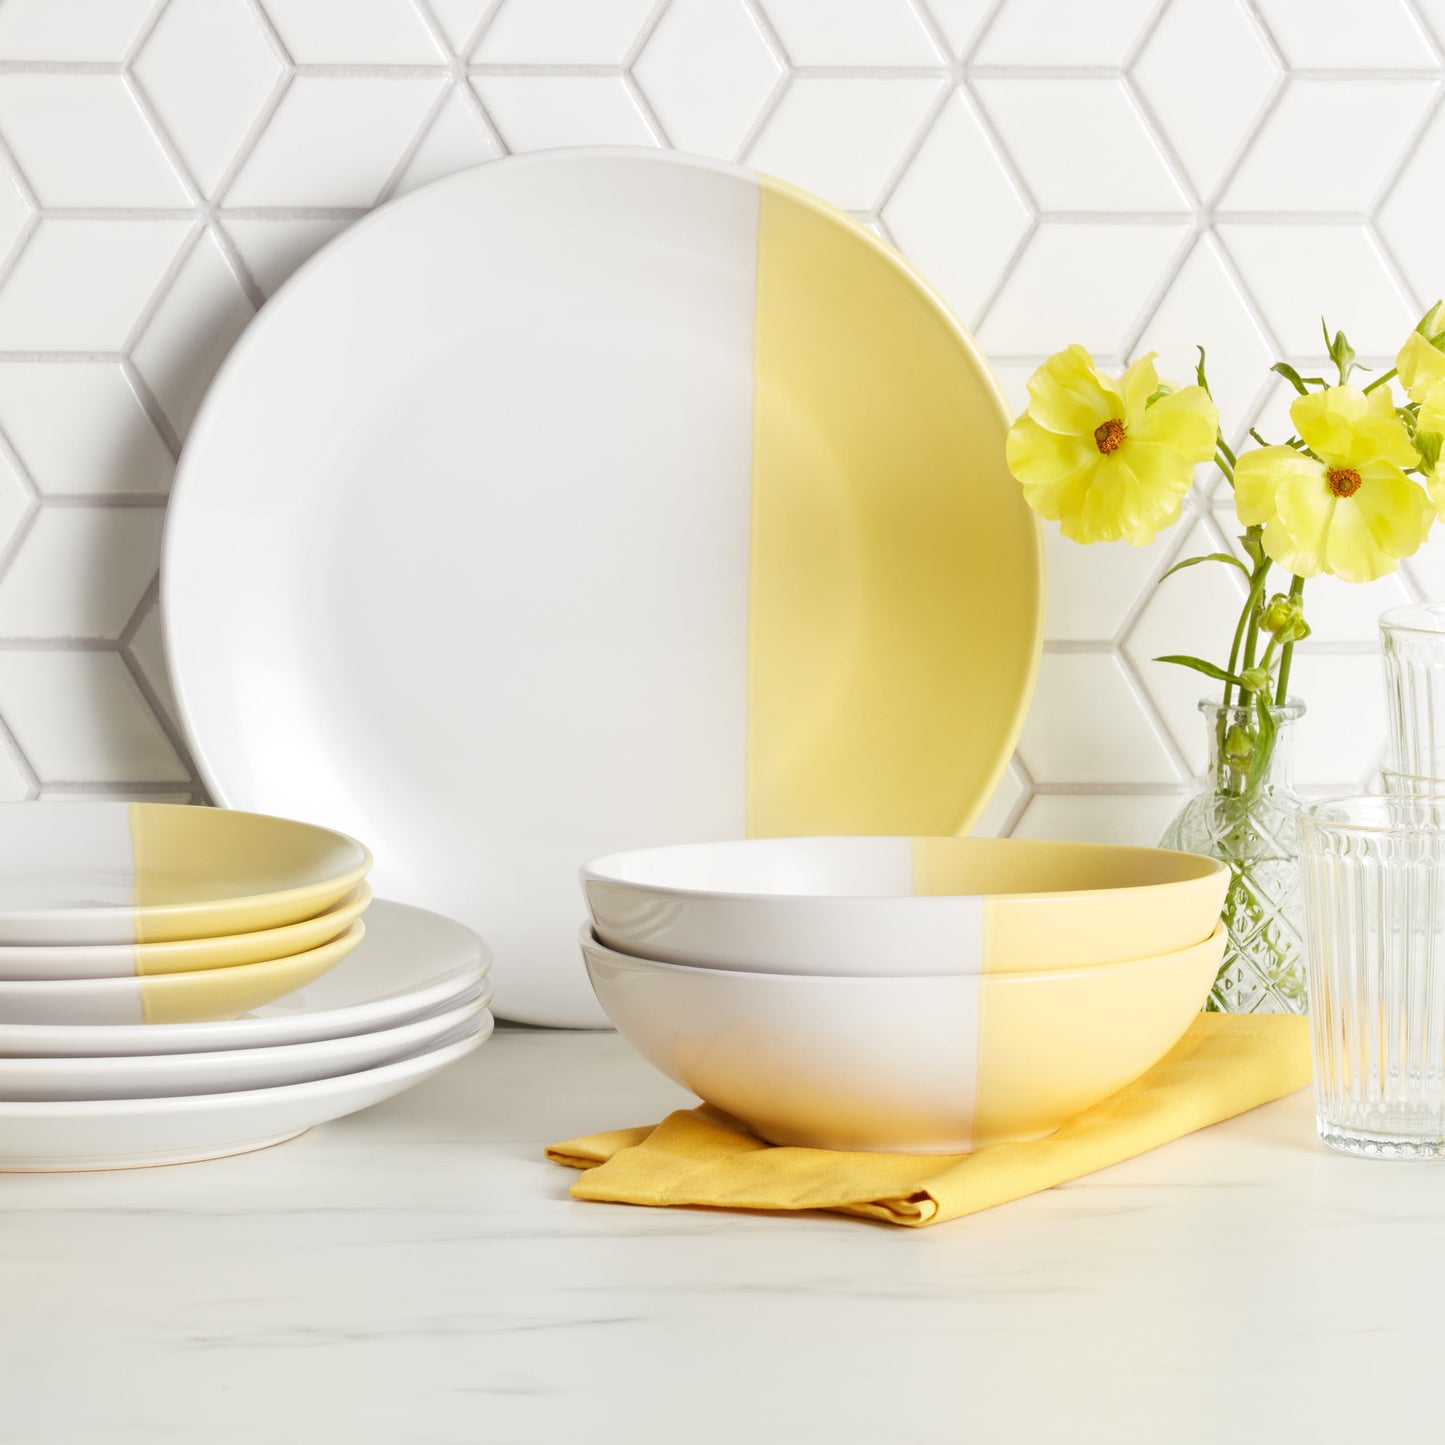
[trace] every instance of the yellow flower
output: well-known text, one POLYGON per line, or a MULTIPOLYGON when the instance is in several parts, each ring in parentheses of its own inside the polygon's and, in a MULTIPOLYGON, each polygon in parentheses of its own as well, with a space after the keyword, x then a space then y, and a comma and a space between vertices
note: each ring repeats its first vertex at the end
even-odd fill
MULTIPOLYGON (((1398 355, 1396 365, 1400 380, 1411 400, 1419 403, 1418 430, 1445 434, 1445 356, 1419 332, 1412 332, 1398 355)), ((1438 510, 1445 513, 1445 479, 1436 468, 1426 480, 1429 492, 1438 510)))
POLYGON ((1241 455, 1235 468, 1236 506, 1244 525, 1264 525, 1263 544, 1268 555, 1300 578, 1329 573, 1350 582, 1366 582, 1395 571, 1401 558, 1413 554, 1424 542, 1436 512, 1423 490, 1403 470, 1420 460, 1385 387, 1368 394, 1353 386, 1339 386, 1298 397, 1290 410, 1294 426, 1313 457, 1287 446, 1269 446, 1241 455))
POLYGON ((1101 373, 1085 348, 1076 344, 1049 358, 1028 381, 1030 404, 1008 433, 1006 458, 1012 474, 1021 482, 1028 504, 1042 517, 1060 522, 1063 535, 1080 543, 1125 540, 1141 546, 1180 517, 1182 500, 1193 481, 1193 466, 1214 456, 1218 423, 1215 407, 1202 387, 1191 386, 1148 400, 1160 389, 1152 353, 1137 359, 1118 380, 1101 373))

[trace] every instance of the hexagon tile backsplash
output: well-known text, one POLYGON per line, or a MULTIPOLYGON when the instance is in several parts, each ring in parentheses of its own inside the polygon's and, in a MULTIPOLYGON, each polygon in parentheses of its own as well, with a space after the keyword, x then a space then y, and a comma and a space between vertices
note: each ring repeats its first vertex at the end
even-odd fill
MULTIPOLYGON (((1271 360, 1319 361, 1318 312, 1349 331, 1367 362, 1382 362, 1444 284, 1444 0, 336 0, 0 0, 0 796, 192 796, 196 788, 172 710, 159 637, 156 568, 163 512, 176 456, 210 376, 258 306, 305 257, 370 207, 448 171, 510 152, 575 144, 666 145, 741 161, 804 185, 859 216, 909 256, 975 330, 1015 401, 1041 354, 1076 340, 1115 362, 1152 347, 1173 376, 1190 372, 1195 341, 1208 346, 1220 407, 1237 433, 1281 415, 1283 384, 1271 385, 1271 360)), ((1224 546, 1230 520, 1202 480, 1180 525, 1148 548, 1078 548, 1050 536, 1051 616, 1037 699, 1014 766, 986 821, 992 831, 1152 841, 1176 807, 1199 760, 1194 680, 1149 660, 1163 650, 1220 652, 1204 597, 1234 581, 1205 569, 1156 585, 1177 555, 1224 546)), ((1367 589, 1312 585, 1315 633, 1295 671, 1311 709, 1299 735, 1299 770, 1306 785, 1353 785, 1373 772, 1383 727, 1373 617, 1402 598, 1445 594, 1445 545, 1367 589)))

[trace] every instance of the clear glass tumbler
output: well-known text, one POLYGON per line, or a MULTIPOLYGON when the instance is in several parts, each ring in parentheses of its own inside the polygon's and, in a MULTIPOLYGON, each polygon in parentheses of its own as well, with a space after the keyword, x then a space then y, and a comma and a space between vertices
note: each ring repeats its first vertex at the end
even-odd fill
MULTIPOLYGON (((1389 610, 1380 617, 1385 672, 1391 766, 1403 775, 1445 779, 1445 604, 1415 604, 1389 610)), ((1438 790, 1445 792, 1445 781, 1438 790)))
POLYGON ((1355 1155, 1402 1158, 1445 1157, 1445 796, 1423 794, 1326 800, 1303 809, 1299 819, 1305 883, 1305 925, 1318 1129, 1325 1144, 1355 1155))

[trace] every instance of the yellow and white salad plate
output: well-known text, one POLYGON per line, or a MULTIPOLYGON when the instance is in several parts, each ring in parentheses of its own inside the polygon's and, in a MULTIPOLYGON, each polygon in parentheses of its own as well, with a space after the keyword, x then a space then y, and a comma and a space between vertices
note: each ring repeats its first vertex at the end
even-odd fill
POLYGON ((312 917, 271 929, 175 941, 79 945, 0 945, 0 980, 22 981, 127 978, 226 968, 285 958, 320 947, 345 933, 370 905, 373 892, 364 882, 333 907, 312 917))
POLYGON ((169 514, 163 568, 169 658, 193 751, 214 796, 229 805, 327 821, 372 842, 377 892, 461 918, 495 946, 498 1014, 553 1026, 603 1023, 571 937, 578 865, 606 851, 670 841, 799 833, 956 833, 967 829, 1007 764, 1033 682, 1044 611, 1040 533, 1003 461, 1007 411, 984 358, 943 304, 887 245, 810 195, 738 167, 653 151, 560 151, 507 160, 450 176, 371 214, 302 267, 263 311, 224 364, 187 441, 169 514))
POLYGON ((134 949, 134 974, 147 974, 148 945, 281 928, 322 914, 353 894, 370 868, 370 853, 360 843, 332 830, 277 817, 182 805, 119 803, 0 804, 0 946, 128 945, 134 949))

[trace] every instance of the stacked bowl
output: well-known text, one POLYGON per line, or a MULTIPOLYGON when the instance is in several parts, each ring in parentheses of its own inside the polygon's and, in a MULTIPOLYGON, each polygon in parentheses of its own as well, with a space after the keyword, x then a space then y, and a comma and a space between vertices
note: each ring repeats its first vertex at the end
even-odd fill
POLYGON ((582 952, 598 1000, 621 1032, 655 1067, 772 1143, 844 1150, 957 1154, 1001 1142, 1041 1138, 1145 1072, 1176 1044, 1209 994, 1226 944, 1219 918, 1229 874, 1216 860, 1166 850, 1018 840, 868 837, 768 839, 680 846, 614 854, 587 865, 581 876, 592 922, 583 929, 582 952))
POLYGON ((397 1093, 479 1046, 491 1031, 486 951, 472 932, 438 915, 370 898, 370 854, 358 841, 324 828, 268 816, 186 806, 119 802, 0 805, 0 1170, 119 1167, 205 1158, 264 1146, 397 1093))

